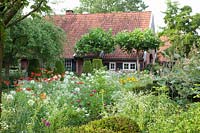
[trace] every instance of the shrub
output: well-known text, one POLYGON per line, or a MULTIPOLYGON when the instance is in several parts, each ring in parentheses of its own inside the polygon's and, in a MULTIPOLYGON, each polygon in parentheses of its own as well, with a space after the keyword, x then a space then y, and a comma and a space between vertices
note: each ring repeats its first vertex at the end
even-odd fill
POLYGON ((54 74, 63 74, 65 71, 65 69, 63 61, 59 60, 60 61, 56 61, 54 70, 54 74))
POLYGON ((98 120, 90 122, 91 123, 87 124, 95 129, 99 128, 111 130, 116 132, 120 131, 122 133, 133 133, 140 132, 140 129, 137 123, 134 121, 128 118, 124 117, 107 117, 109 118, 105 118, 98 120))
POLYGON ((93 59, 92 63, 93 67, 93 69, 99 70, 100 69, 103 67, 102 59, 93 59))
POLYGON ((85 60, 83 64, 83 73, 91 73, 92 71, 92 64, 90 60, 85 60))
POLYGON ((96 120, 91 122, 86 125, 80 126, 82 127, 65 128, 58 130, 58 132, 65 132, 72 133, 76 132, 91 133, 112 133, 116 132, 125 133, 133 133, 140 132, 140 129, 136 122, 132 120, 125 117, 107 117, 109 118, 105 118, 98 120, 96 120))
POLYGON ((57 132, 60 133, 116 133, 112 131, 107 129, 95 128, 85 125, 80 127, 63 128, 58 130, 57 132))
POLYGON ((34 73, 40 73, 40 67, 39 60, 37 59, 32 59, 30 60, 29 61, 28 71, 27 69, 28 73, 28 76, 31 76, 32 71, 34 73))

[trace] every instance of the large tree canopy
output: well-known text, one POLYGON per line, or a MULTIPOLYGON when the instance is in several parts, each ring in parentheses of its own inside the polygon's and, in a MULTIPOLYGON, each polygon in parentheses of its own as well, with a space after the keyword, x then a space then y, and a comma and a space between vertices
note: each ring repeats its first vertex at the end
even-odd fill
POLYGON ((79 13, 87 12, 92 13, 99 13, 114 12, 123 11, 121 12, 136 11, 142 11, 146 9, 147 7, 143 1, 141 0, 91 0, 80 0, 81 6, 77 8, 76 9, 75 11, 79 13))
POLYGON ((4 56, 4 62, 7 66, 13 63, 14 60, 22 58, 33 59, 39 59, 45 63, 54 61, 61 56, 63 48, 63 44, 65 39, 65 34, 63 30, 48 22, 40 18, 36 18, 30 19, 32 18, 28 18, 13 26, 7 29, 7 37, 5 45, 4 56))
POLYGON ((161 31, 161 35, 164 35, 168 37, 170 41, 173 46, 168 50, 173 51, 173 54, 177 53, 183 56, 188 56, 188 55, 190 51, 193 46, 198 46, 198 37, 199 39, 198 31, 200 28, 200 15, 199 13, 192 15, 192 8, 188 6, 184 6, 180 8, 178 7, 178 3, 173 3, 170 1, 168 1, 167 4, 167 9, 165 13, 165 17, 164 18, 166 26, 164 27, 162 33, 161 31))
POLYGON ((94 54, 99 55, 101 52, 108 53, 112 52, 114 49, 114 41, 112 35, 112 31, 104 31, 104 30, 100 28, 95 28, 97 29, 91 29, 88 34, 83 35, 83 36, 77 43, 75 47, 75 51, 77 54, 82 56, 83 55, 91 53, 94 54))
MULTIPOLYGON (((4 48, 6 36, 6 31, 5 31, 7 28, 12 26, 21 21, 27 17, 35 13, 39 13, 50 10, 50 8, 47 4, 48 0, 0 0, 0 105, 1 103, 2 90, 1 85, 2 81, 2 77, 1 70, 2 72, 3 54, 4 48), (22 14, 22 12, 26 7, 30 7, 30 11, 24 14, 22 14)), ((1 106, 0 108, 0 114, 1 112, 1 106)))
POLYGON ((140 68, 139 63, 139 51, 146 51, 150 49, 154 49, 158 48, 160 43, 160 39, 154 34, 152 30, 147 29, 143 31, 139 29, 135 29, 134 31, 130 32, 125 31, 123 32, 118 33, 115 38, 115 43, 120 46, 123 50, 128 52, 130 53, 136 50, 137 60, 137 70, 139 71, 140 68))

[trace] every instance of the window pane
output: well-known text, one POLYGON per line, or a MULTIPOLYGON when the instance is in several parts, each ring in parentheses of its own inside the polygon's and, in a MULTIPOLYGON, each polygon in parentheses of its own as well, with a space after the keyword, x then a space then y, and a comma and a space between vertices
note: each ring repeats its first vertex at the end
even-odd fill
POLYGON ((72 70, 72 62, 68 60, 69 61, 66 61, 65 65, 67 70, 70 71, 72 70))
POLYGON ((115 67, 116 64, 111 62, 110 65, 110 70, 115 70, 115 69, 116 65, 115 67))
POLYGON ((129 64, 124 64, 124 69, 129 69, 129 64))
POLYGON ((130 69, 135 69, 135 64, 130 64, 130 69))

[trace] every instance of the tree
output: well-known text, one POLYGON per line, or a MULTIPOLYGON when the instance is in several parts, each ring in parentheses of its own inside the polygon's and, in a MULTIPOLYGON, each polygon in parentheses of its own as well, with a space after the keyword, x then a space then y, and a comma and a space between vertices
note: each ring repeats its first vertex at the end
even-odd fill
MULTIPOLYGON (((0 104, 2 103, 1 99, 2 93, 2 86, 1 88, 2 82, 2 72, 3 54, 5 42, 6 36, 6 29, 16 24, 24 19, 29 16, 34 14, 35 13, 39 13, 50 10, 50 8, 47 4, 48 0, 31 0, 33 1, 27 0, 0 0, 0 104), (21 14, 22 10, 26 8, 26 7, 30 7, 31 10, 27 13, 23 14, 21 14)), ((0 109, 0 114, 1 112, 1 107, 0 109)))
POLYGON ((198 46, 198 37, 199 39, 198 31, 200 28, 200 14, 198 13, 194 15, 191 15, 192 11, 192 8, 189 6, 184 6, 181 8, 178 7, 178 3, 173 3, 170 1, 168 1, 167 4, 167 10, 163 13, 165 13, 165 17, 164 18, 166 26, 164 28, 163 26, 163 31, 159 34, 162 35, 167 36, 170 41, 170 42, 172 45, 173 46, 168 49, 172 52, 172 55, 177 54, 187 57, 191 50, 191 49, 194 45, 197 46, 198 46))
POLYGON ((11 27, 7 29, 7 37, 5 45, 4 54, 4 65, 6 69, 6 74, 8 78, 9 76, 9 67, 15 60, 23 58, 32 59, 39 59, 43 64, 47 63, 51 63, 55 62, 58 58, 60 58, 63 48, 63 44, 65 39, 65 34, 63 30, 57 27, 53 24, 44 20, 45 19, 39 18, 28 18, 11 27))
POLYGON ((154 49, 158 48, 160 43, 160 39, 150 30, 148 29, 143 31, 139 29, 135 29, 134 31, 130 32, 125 31, 123 32, 118 33, 115 38, 115 43, 120 46, 123 50, 128 52, 129 53, 135 52, 133 51, 136 50, 137 60, 137 70, 140 71, 139 56, 139 52, 142 51, 146 51, 150 49, 154 49))
POLYGON ((146 6, 144 2, 141 0, 92 0, 94 1, 88 0, 80 0, 81 6, 75 9, 75 12, 81 13, 85 12, 94 13, 99 13, 114 12, 123 11, 121 12, 136 11, 141 11, 145 10, 148 6, 146 6))
POLYGON ((114 39, 113 39, 111 30, 107 32, 100 28, 96 28, 89 31, 90 32, 86 34, 76 43, 75 50, 76 54, 80 55, 78 56, 83 56, 87 54, 91 54, 91 53, 96 55, 99 56, 102 52, 106 53, 110 53, 110 52, 114 51, 114 39))

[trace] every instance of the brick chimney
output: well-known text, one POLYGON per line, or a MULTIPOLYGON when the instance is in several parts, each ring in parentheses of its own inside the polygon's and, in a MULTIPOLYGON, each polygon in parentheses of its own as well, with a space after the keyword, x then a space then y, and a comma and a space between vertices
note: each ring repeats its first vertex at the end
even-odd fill
POLYGON ((74 11, 72 10, 66 10, 65 13, 66 11, 66 15, 70 15, 74 14, 74 11))

